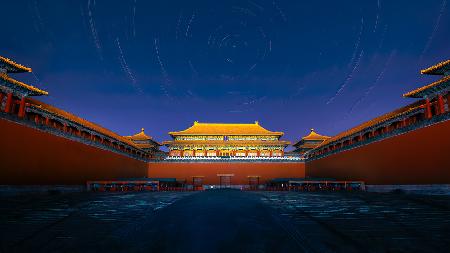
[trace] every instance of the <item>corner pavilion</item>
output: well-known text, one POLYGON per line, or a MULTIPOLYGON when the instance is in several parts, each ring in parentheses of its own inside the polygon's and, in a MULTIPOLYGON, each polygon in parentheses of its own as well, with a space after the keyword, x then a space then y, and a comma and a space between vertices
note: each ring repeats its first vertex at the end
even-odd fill
POLYGON ((169 156, 182 157, 206 157, 223 156, 256 157, 279 157, 284 156, 284 150, 290 143, 287 141, 279 140, 285 133, 270 131, 264 128, 256 121, 250 124, 236 124, 214 123, 199 123, 196 120, 192 126, 184 130, 176 132, 168 132, 173 139, 162 143, 169 148, 169 156))

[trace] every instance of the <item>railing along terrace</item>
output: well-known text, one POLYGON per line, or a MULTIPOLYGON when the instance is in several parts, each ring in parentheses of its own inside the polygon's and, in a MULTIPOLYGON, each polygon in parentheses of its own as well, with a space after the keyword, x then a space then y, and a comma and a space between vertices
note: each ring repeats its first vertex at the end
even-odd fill
POLYGON ((245 157, 235 156, 226 157, 214 156, 168 156, 159 162, 169 161, 178 162, 204 161, 207 162, 244 162, 248 161, 271 162, 300 162, 305 159, 302 157, 289 157, 285 156, 273 157, 249 156, 245 157))

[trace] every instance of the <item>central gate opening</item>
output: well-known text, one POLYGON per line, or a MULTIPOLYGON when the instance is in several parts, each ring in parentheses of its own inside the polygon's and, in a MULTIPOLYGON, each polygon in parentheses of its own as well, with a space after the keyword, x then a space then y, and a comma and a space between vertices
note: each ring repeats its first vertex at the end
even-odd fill
POLYGON ((219 187, 222 188, 231 188, 231 180, 234 175, 235 174, 217 174, 218 177, 219 175, 219 180, 220 184, 219 187))
POLYGON ((204 176, 194 176, 192 179, 193 190, 195 191, 202 190, 203 190, 203 180, 204 176))
POLYGON ((252 190, 257 190, 259 186, 259 181, 260 177, 258 176, 248 176, 249 185, 249 189, 252 190))

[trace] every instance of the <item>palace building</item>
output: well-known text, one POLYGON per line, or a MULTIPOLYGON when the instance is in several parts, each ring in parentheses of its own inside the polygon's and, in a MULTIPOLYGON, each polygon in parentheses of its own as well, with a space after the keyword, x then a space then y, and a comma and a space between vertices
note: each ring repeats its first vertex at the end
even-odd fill
POLYGON ((174 140, 162 142, 169 148, 169 156, 182 157, 280 157, 284 156, 284 149, 291 143, 279 139, 285 134, 282 132, 273 132, 263 128, 257 120, 252 124, 236 124, 214 123, 200 123, 195 121, 193 125, 187 129, 181 131, 168 133, 174 140))
POLYGON ((442 76, 439 80, 404 94, 404 97, 419 99, 410 104, 382 115, 331 137, 320 135, 312 129, 310 133, 294 144, 295 150, 285 154, 285 148, 291 143, 281 139, 285 133, 267 130, 257 122, 244 124, 212 123, 195 123, 184 131, 168 132, 172 139, 161 144, 145 133, 143 129, 135 135, 123 136, 94 123, 31 97, 48 95, 48 92, 14 79, 10 76, 20 73, 32 72, 32 69, 0 56, 0 138, 2 145, 0 152, 0 184, 56 185, 73 184, 81 185, 93 180, 108 180, 145 178, 166 182, 173 182, 186 188, 201 189, 205 186, 228 186, 260 188, 278 182, 287 182, 310 178, 330 178, 338 180, 361 180, 369 184, 450 184, 450 160, 447 155, 450 151, 450 59, 423 70, 422 74, 442 76), (158 150, 161 145, 168 147, 168 153, 158 150))

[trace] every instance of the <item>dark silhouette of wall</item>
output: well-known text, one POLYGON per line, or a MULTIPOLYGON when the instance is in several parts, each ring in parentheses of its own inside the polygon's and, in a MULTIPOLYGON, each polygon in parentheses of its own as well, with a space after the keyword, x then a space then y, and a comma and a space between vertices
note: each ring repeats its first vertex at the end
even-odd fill
POLYGON ((192 184, 192 178, 196 176, 203 176, 203 184, 211 184, 216 185, 220 184, 220 178, 217 174, 235 174, 231 178, 231 184, 236 185, 245 185, 249 184, 249 176, 259 176, 259 183, 264 184, 268 180, 276 178, 303 178, 305 175, 305 164, 300 162, 296 163, 266 162, 238 162, 234 163, 226 162, 197 163, 189 162, 182 163, 166 162, 158 162, 154 163, 149 163, 148 173, 148 177, 155 178, 176 178, 179 180, 186 180, 187 183, 192 184))
POLYGON ((38 185, 51 184, 85 184, 87 180, 103 180, 134 177, 145 177, 147 174, 147 163, 116 153, 57 136, 22 125, 2 119, 0 119, 0 184, 34 184, 38 185))
POLYGON ((306 163, 306 175, 312 177, 328 177, 345 180, 364 180, 368 184, 446 184, 450 183, 450 119, 433 125, 367 145, 338 153, 316 160, 310 161, 306 163))

